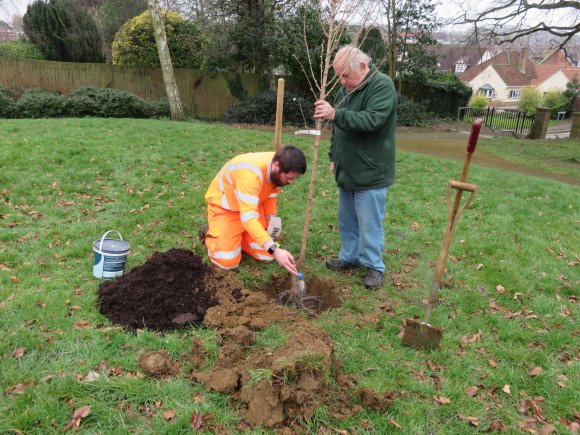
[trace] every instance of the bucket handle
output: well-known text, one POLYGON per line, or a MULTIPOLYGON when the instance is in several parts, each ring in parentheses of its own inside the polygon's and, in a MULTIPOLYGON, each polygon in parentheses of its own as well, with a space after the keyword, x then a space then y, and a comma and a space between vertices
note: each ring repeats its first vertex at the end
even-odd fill
POLYGON ((102 251, 102 245, 105 238, 109 233, 114 232, 119 236, 120 240, 124 240, 123 239, 120 233, 116 230, 109 230, 103 235, 100 241, 99 247, 99 251, 103 252, 102 251))

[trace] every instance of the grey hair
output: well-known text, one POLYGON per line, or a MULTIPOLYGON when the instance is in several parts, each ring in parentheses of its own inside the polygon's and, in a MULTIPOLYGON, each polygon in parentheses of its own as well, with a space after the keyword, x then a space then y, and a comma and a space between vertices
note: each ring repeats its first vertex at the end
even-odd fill
POLYGON ((345 45, 338 50, 336 54, 334 60, 344 57, 345 63, 349 66, 351 70, 360 70, 360 63, 364 63, 368 65, 372 62, 372 58, 355 46, 353 45, 345 45))

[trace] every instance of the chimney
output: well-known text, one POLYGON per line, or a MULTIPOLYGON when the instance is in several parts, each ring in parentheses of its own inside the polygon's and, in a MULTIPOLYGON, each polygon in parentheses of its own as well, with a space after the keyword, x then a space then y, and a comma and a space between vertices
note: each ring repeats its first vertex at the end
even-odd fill
POLYGON ((529 48, 527 47, 523 47, 521 51, 521 59, 520 66, 520 70, 524 75, 526 72, 526 68, 528 56, 529 48))

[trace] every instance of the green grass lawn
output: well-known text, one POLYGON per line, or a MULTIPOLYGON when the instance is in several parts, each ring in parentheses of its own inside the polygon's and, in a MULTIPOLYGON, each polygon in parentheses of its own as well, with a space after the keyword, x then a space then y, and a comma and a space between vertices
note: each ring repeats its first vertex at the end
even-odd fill
MULTIPOLYGON (((360 386, 401 393, 386 413, 366 409, 344 421, 334 419, 332 409, 321 408, 304 431, 332 433, 332 429, 361 433, 437 433, 454 434, 494 432, 568 433, 580 419, 578 290, 580 286, 579 187, 568 184, 472 165, 468 181, 478 186, 478 193, 458 224, 440 295, 431 323, 445 329, 440 349, 429 352, 401 347, 400 334, 404 318, 422 317, 447 218, 445 195, 448 179, 459 179, 461 162, 401 152, 397 157, 397 183, 389 190, 385 260, 389 270, 381 291, 368 291, 362 285, 362 271, 351 275, 327 271, 323 259, 337 254, 340 244, 336 221, 337 191, 326 162, 327 143, 323 143, 304 272, 333 282, 342 295, 342 305, 313 320, 333 337, 335 359, 341 360, 344 373, 355 376, 360 386)), ((226 160, 241 152, 273 149, 273 133, 196 122, 102 119, 62 119, 54 120, 3 120, 0 124, 0 388, 0 433, 62 433, 77 409, 90 405, 90 413, 79 421, 82 433, 188 433, 192 413, 214 414, 213 425, 224 433, 237 433, 239 418, 225 394, 207 393, 185 375, 155 381, 139 373, 138 356, 147 350, 167 349, 175 359, 188 352, 194 336, 216 349, 219 345, 214 333, 203 327, 163 334, 145 330, 136 334, 123 332, 99 313, 95 300, 99 280, 92 277, 92 243, 108 230, 117 229, 132 246, 126 270, 144 263, 153 252, 180 247, 205 255, 197 239, 197 228, 205 221, 203 196, 211 179, 226 160), (163 415, 167 410, 176 413, 170 420, 163 415)), ((303 177, 278 197, 283 223, 282 245, 298 256, 309 177, 303 177)), ((247 288, 263 287, 281 268, 245 259, 239 274, 247 288)), ((533 156, 524 159, 528 164, 554 166, 553 159, 532 142, 504 141, 501 153, 520 156, 522 145, 534 149, 533 156)), ((301 146, 312 160, 312 140, 284 134, 283 141, 301 146)), ((577 164, 577 146, 558 149, 558 160, 577 164)))
POLYGON ((487 138, 481 138, 481 148, 488 152, 515 163, 544 171, 548 173, 573 177, 580 180, 580 144, 578 140, 574 139, 556 139, 534 140, 521 139, 510 137, 496 137, 491 139, 487 138))

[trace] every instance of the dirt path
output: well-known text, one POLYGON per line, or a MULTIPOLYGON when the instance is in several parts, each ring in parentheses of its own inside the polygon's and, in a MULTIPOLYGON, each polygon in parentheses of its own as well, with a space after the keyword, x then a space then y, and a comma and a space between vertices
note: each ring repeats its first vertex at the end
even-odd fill
MULTIPOLYGON (((401 151, 419 153, 439 157, 457 160, 464 160, 465 153, 469 132, 455 132, 435 131, 421 132, 402 129, 397 129, 397 149, 401 151)), ((479 147, 473 158, 473 163, 492 168, 515 172, 533 176, 548 178, 574 185, 580 185, 580 180, 574 178, 569 176, 553 174, 531 167, 515 163, 505 160, 498 156, 487 152, 481 147, 479 147)))

